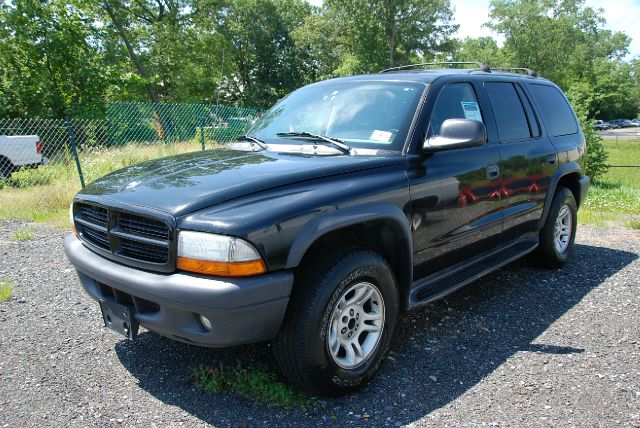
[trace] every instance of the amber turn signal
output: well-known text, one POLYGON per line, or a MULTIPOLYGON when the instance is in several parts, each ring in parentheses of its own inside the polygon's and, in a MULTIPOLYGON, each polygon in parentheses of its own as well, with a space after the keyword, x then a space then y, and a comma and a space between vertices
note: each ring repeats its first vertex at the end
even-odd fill
POLYGON ((69 208, 69 219, 72 231, 76 237, 77 238, 79 239, 79 235, 75 226, 74 218, 73 213, 73 204, 72 202, 69 208))
POLYGON ((237 262, 220 262, 194 259, 182 257, 177 257, 177 268, 181 270, 209 275, 237 277, 258 275, 266 272, 266 266, 262 260, 257 260, 237 262))

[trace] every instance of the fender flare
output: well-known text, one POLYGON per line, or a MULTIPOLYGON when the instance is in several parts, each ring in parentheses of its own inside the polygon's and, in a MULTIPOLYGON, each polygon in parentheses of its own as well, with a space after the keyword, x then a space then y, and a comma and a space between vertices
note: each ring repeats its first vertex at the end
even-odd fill
POLYGON ((408 278, 412 278, 413 262, 413 244, 410 223, 405 214, 398 206, 389 203, 379 202, 373 202, 339 209, 319 215, 304 225, 294 238, 287 257, 286 268, 292 268, 297 267, 311 245, 324 235, 335 230, 369 221, 380 220, 392 222, 400 232, 400 239, 406 247, 407 255, 406 266, 409 274, 408 278))
MULTIPOLYGON (((544 204, 543 213, 538 226, 539 231, 545 223, 550 207, 552 201, 555 194, 558 183, 563 177, 576 172, 580 176, 582 176, 580 165, 575 162, 569 162, 559 167, 554 173, 551 179, 544 204)), ((578 200, 582 199, 579 195, 577 199, 578 200)))

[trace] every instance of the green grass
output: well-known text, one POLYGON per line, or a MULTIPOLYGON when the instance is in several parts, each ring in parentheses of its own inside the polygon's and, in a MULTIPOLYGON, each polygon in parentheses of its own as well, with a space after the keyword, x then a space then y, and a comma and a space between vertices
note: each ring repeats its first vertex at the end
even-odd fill
POLYGON ((196 384, 206 391, 213 394, 228 393, 232 392, 261 404, 277 407, 281 407, 290 410, 294 408, 307 409, 318 404, 311 400, 305 393, 298 391, 279 381, 274 373, 258 368, 245 368, 239 366, 229 369, 205 367, 200 367, 194 370, 194 376, 196 384))
MULTIPOLYGON (((609 156, 609 165, 640 165, 640 138, 635 139, 621 140, 620 141, 606 140, 602 141, 609 156)), ((617 184, 624 187, 639 188, 640 184, 640 168, 610 168, 608 172, 602 181, 611 184, 617 184)))
POLYGON ((13 287, 10 281, 6 278, 1 280, 0 281, 0 303, 10 300, 13 294, 13 287))
POLYGON ((640 187, 614 186, 608 186, 607 183, 595 183, 589 190, 586 205, 589 209, 596 211, 613 213, 630 214, 640 213, 640 187))
POLYGON ((640 230, 640 218, 635 218, 633 219, 628 220, 625 222, 625 226, 631 228, 640 230))
MULTIPOLYGON (((606 175, 592 184, 584 205, 580 210, 578 219, 580 223, 602 226, 619 225, 638 229, 640 209, 640 168, 610 168, 606 175)), ((604 140, 603 143, 609 155, 609 165, 640 165, 640 139, 635 139, 618 141, 604 140)))
MULTIPOLYGON (((68 228, 68 208, 74 196, 81 188, 78 176, 73 162, 62 162, 39 167, 39 168, 15 172, 11 177, 0 184, 0 220, 6 220, 48 223, 61 228, 68 228), (34 186, 34 181, 42 184, 34 186)), ((161 143, 151 144, 130 144, 121 148, 94 149, 79 154, 86 184, 112 171, 152 159, 199 150, 200 146, 196 141, 170 144, 161 143)))
POLYGON ((14 239, 17 241, 27 241, 33 239, 35 235, 34 230, 29 226, 20 226, 15 230, 14 235, 14 239))

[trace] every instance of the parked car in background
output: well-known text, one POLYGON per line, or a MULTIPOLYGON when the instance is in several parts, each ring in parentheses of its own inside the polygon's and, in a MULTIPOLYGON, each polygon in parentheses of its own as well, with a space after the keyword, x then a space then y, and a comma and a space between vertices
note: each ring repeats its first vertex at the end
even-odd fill
POLYGON ((630 121, 633 126, 636 127, 640 127, 640 119, 634 119, 630 121))
POLYGON ((598 131, 604 130, 611 129, 611 125, 608 123, 602 120, 596 120, 596 121, 593 127, 594 130, 600 130, 598 131))
POLYGON ((609 122, 621 128, 627 128, 636 126, 629 120, 627 119, 615 119, 609 122))
POLYGON ((37 135, 13 136, 0 135, 0 178, 9 178, 13 172, 23 167, 36 168, 40 165, 46 164, 46 159, 41 154, 42 149, 40 140, 37 135))

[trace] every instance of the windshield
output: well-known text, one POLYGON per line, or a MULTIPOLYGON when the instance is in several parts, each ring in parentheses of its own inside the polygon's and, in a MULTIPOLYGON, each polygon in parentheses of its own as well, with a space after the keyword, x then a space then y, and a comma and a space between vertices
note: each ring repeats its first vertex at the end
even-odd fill
POLYGON ((338 139, 352 147, 393 150, 401 150, 425 85, 411 82, 346 81, 322 83, 301 88, 280 101, 264 114, 248 131, 247 135, 274 143, 289 143, 297 137, 282 135, 287 133, 306 132, 338 139))

